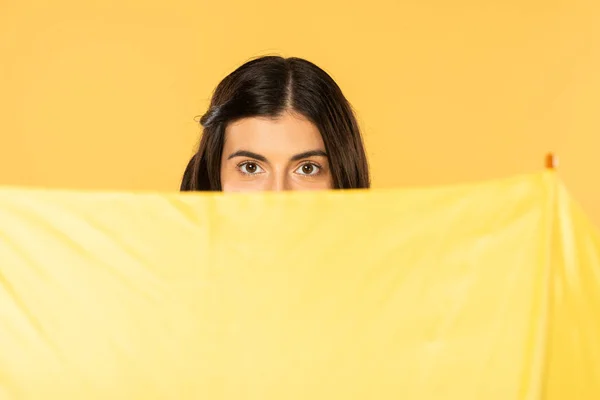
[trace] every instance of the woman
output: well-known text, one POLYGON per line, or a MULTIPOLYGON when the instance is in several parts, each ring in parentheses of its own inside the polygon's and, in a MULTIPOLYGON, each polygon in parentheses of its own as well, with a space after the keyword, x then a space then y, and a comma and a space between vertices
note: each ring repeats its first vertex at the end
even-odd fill
POLYGON ((190 161, 185 171, 181 185, 181 191, 259 191, 343 189, 368 188, 370 184, 368 166, 361 134, 350 105, 333 79, 319 67, 303 59, 268 56, 253 60, 243 65, 222 80, 214 92, 208 112, 201 119, 203 131, 198 151, 190 161))

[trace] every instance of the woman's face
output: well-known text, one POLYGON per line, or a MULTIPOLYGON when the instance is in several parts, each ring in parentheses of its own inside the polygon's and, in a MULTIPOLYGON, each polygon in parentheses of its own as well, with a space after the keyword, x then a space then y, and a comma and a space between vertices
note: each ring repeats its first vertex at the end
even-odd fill
POLYGON ((223 192, 302 190, 320 190, 332 188, 332 179, 328 159, 320 132, 314 124, 299 114, 286 113, 275 119, 254 117, 240 120, 230 124, 226 128, 221 167, 221 184, 223 192))

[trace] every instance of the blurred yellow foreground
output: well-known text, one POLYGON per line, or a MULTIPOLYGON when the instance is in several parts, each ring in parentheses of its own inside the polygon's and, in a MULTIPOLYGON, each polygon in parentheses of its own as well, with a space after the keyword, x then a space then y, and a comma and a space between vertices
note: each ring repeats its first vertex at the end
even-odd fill
POLYGON ((0 399, 204 399, 208 400, 363 399, 600 399, 600 237, 551 171, 499 181, 451 187, 386 191, 235 195, 94 193, 0 189, 0 399))

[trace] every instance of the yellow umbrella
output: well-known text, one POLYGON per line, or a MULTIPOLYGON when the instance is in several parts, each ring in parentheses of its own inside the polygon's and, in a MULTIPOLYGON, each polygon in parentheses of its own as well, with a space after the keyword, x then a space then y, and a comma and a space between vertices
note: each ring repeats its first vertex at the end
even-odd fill
POLYGON ((541 173, 481 183, 437 188, 309 193, 214 194, 175 194, 48 191, 7 188, 0 190, 0 399, 201 399, 220 400, 341 399, 600 399, 600 237, 551 170, 541 173))

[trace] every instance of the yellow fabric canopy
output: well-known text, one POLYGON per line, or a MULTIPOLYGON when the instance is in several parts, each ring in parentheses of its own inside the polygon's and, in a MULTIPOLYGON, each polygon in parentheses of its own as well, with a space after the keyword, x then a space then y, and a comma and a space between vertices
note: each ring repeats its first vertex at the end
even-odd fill
POLYGON ((551 171, 503 180, 438 188, 354 192, 213 194, 94 193, 6 188, 0 191, 0 399, 172 399, 249 400, 314 399, 600 399, 600 237, 551 171))

